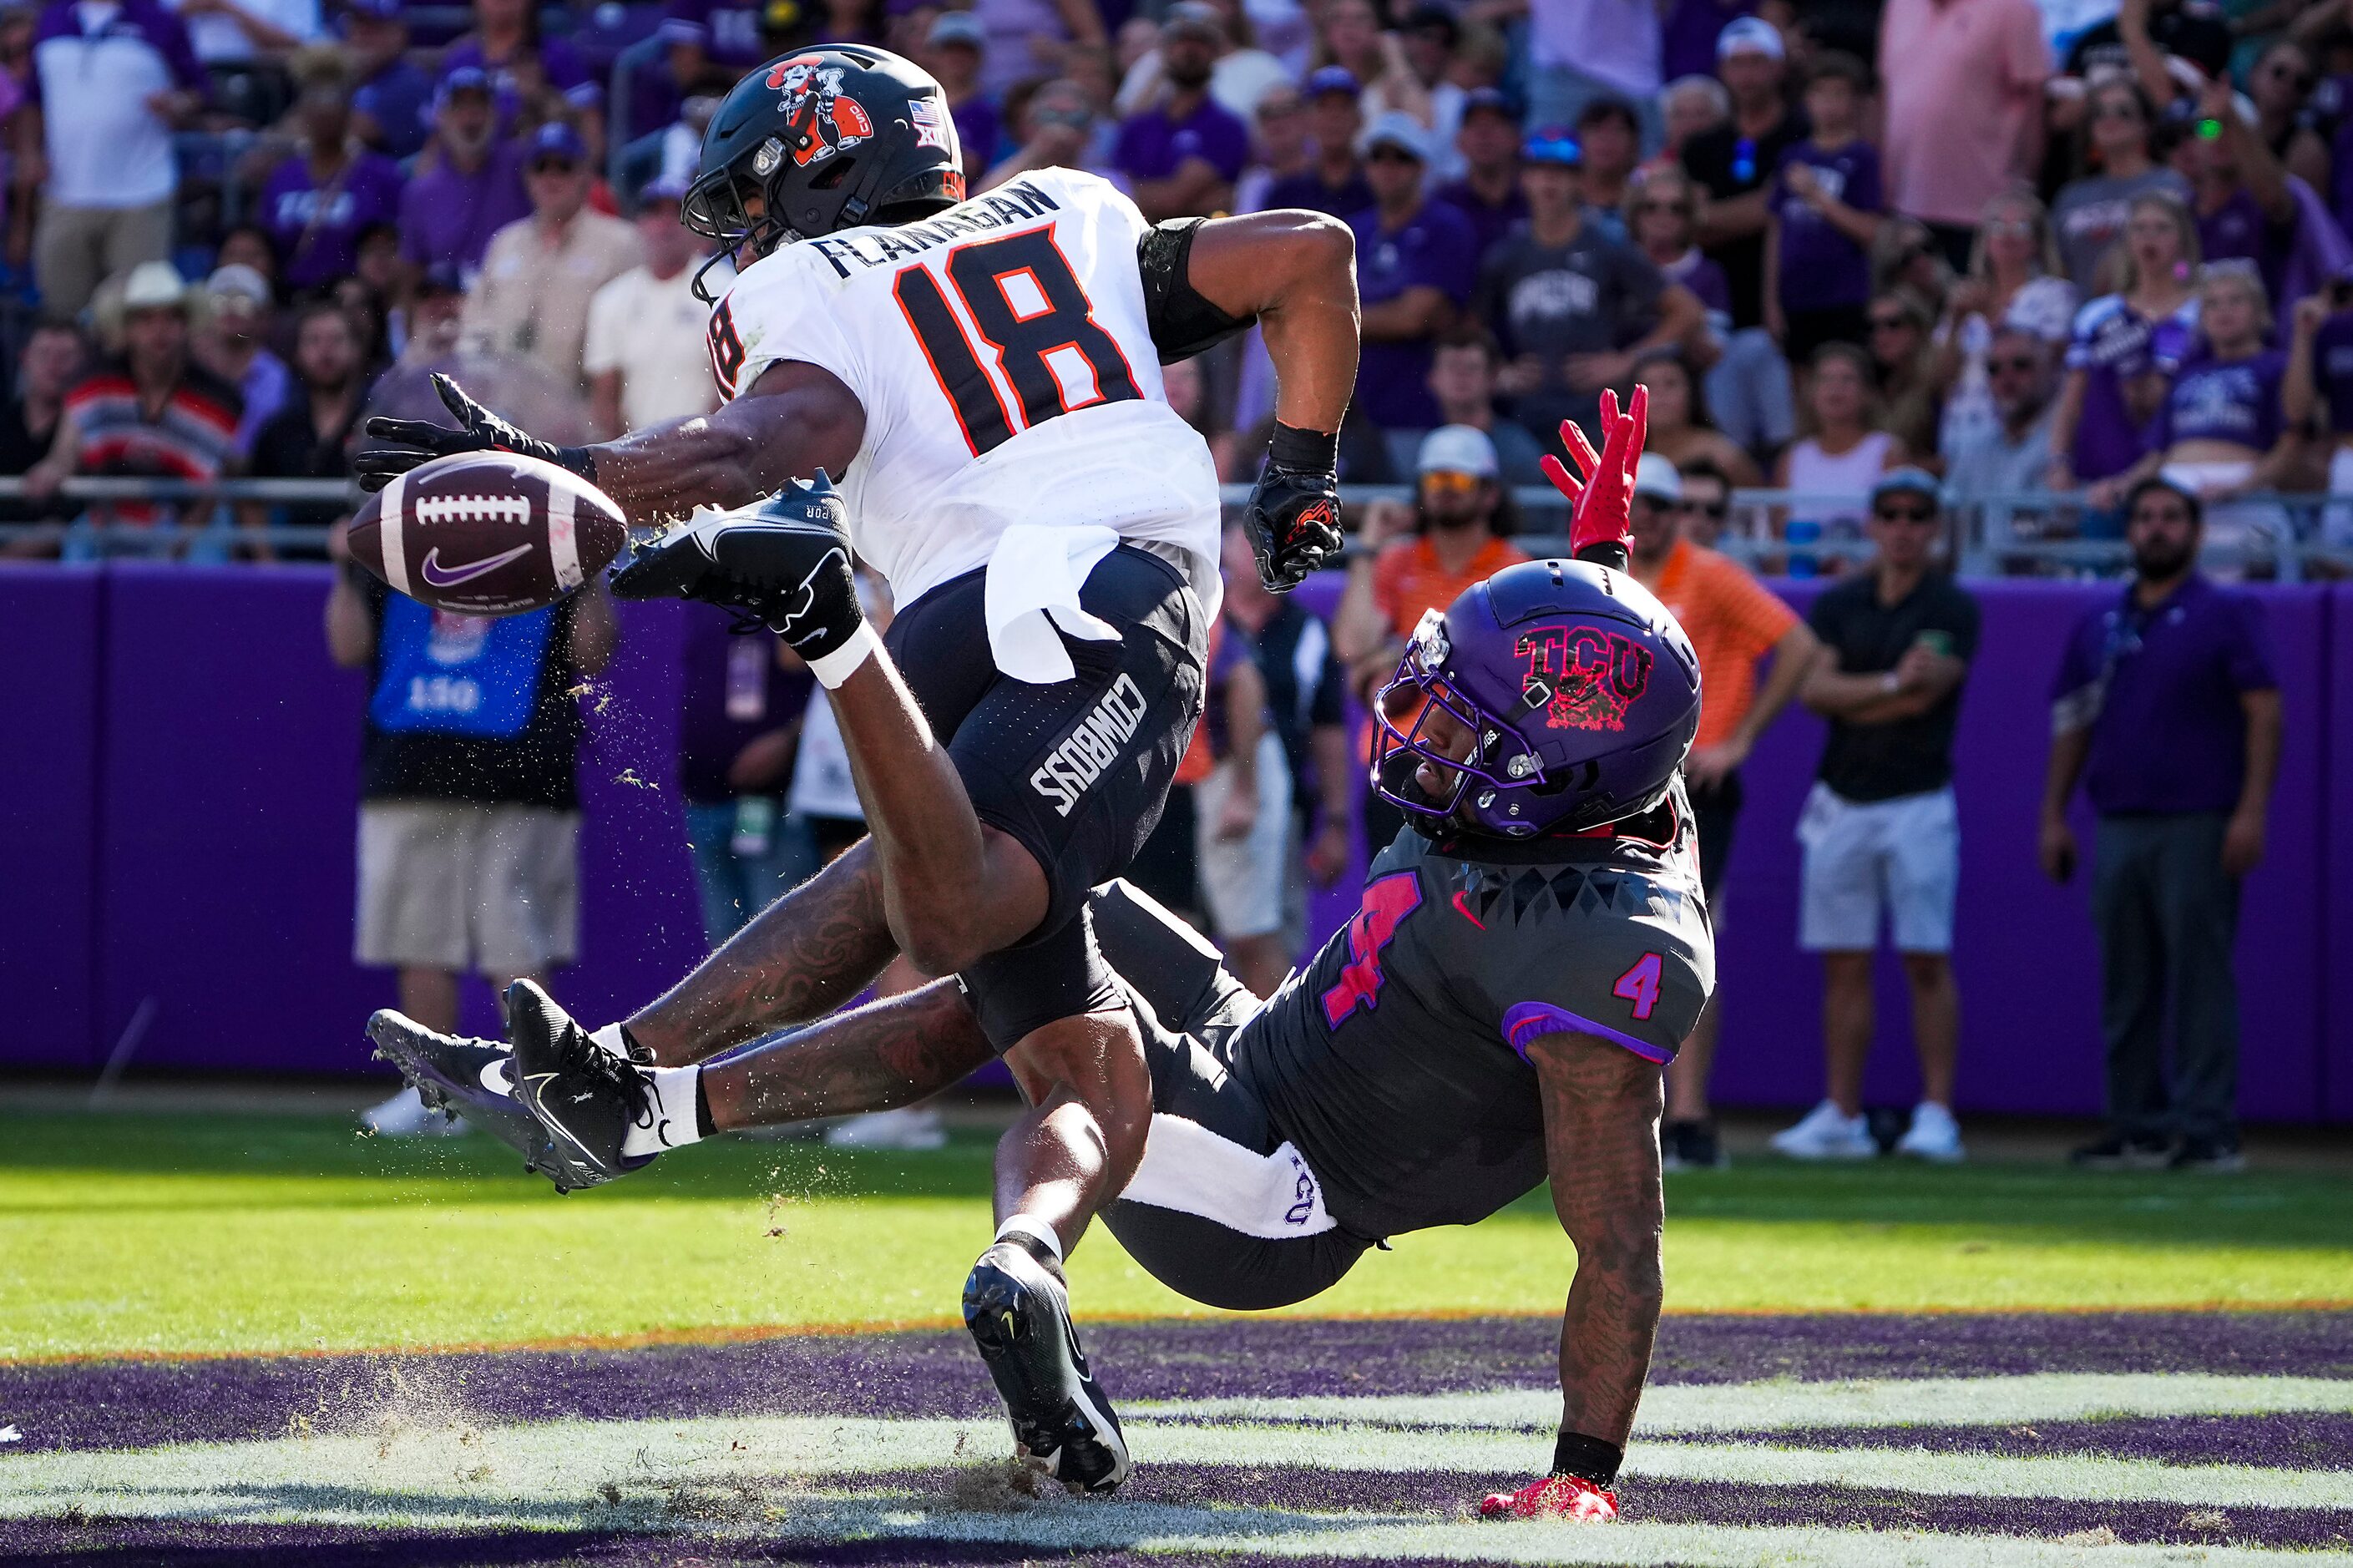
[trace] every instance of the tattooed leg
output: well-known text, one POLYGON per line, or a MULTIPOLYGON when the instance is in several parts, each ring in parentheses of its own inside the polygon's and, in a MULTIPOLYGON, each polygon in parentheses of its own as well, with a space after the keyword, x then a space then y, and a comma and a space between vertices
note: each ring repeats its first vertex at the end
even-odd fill
POLYGON ((715 1127, 722 1131, 884 1110, 909 1104, 955 1084, 994 1054, 955 982, 938 980, 913 991, 830 1017, 797 1033, 712 1059, 701 1078, 715 1127))
POLYGON ((768 907, 668 992, 627 1021, 630 1036, 665 1067, 688 1066, 725 1048, 833 1012, 871 983, 896 952, 885 917, 881 879, 871 838, 853 846, 809 880, 768 907))
POLYGON ((1664 1215, 1657 1128, 1664 1100, 1661 1070, 1614 1044, 1572 1032, 1542 1037, 1529 1048, 1542 1087, 1551 1189, 1558 1218, 1577 1248, 1577 1262, 1564 1316, 1560 1347, 1565 1429, 1623 1447, 1631 1427, 1648 1372, 1663 1292, 1661 1246, 1664 1215))

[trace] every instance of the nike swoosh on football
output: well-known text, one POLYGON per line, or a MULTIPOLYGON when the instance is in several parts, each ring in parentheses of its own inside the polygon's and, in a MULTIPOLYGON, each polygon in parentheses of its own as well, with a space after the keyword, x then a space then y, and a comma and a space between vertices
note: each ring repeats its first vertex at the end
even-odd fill
POLYGON ((438 558, 438 545, 429 551, 420 567, 420 574, 428 584, 439 587, 456 586, 482 576, 507 563, 530 553, 533 546, 526 542, 502 552, 452 570, 442 569, 438 558))

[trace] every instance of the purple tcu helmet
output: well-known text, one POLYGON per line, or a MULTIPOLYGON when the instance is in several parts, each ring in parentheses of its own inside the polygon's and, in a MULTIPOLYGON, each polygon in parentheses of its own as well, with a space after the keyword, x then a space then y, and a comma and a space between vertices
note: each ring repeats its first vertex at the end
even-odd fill
POLYGON ((1545 560, 1513 566, 1466 590, 1446 611, 1425 614, 1391 682, 1375 699, 1381 733, 1372 782, 1381 795, 1415 815, 1513 838, 1594 828, 1652 807, 1662 797, 1692 743, 1701 710, 1697 658, 1681 626, 1653 595, 1627 574, 1577 561, 1545 560), (1430 713, 1440 709, 1479 738, 1472 756, 1460 763, 1440 753, 1426 737, 1430 713), (1455 788, 1432 797, 1414 779, 1423 759, 1454 773, 1455 788))

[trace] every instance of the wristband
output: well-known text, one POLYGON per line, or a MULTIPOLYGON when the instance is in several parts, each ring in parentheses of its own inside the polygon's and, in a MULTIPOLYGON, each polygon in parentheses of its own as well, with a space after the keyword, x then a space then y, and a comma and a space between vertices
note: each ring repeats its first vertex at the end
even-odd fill
POLYGON ((1301 474, 1328 474, 1336 470, 1338 433, 1324 433, 1297 428, 1277 422, 1269 444, 1269 459, 1276 469, 1301 474))
POLYGON ((807 662, 818 682, 828 690, 839 688, 872 656, 879 645, 869 624, 861 622, 839 647, 828 654, 808 658, 807 662))
POLYGON ((1623 1447, 1564 1428, 1557 1436, 1551 1475, 1572 1476, 1605 1489, 1614 1480, 1623 1458, 1623 1447))
POLYGON ((592 449, 585 447, 558 447, 555 457, 556 462, 593 484, 597 483, 597 465, 592 449))

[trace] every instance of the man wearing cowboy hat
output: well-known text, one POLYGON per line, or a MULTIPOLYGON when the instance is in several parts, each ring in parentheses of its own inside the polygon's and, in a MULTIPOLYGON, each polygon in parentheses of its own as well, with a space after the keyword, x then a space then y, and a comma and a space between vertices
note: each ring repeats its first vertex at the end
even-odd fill
MULTIPOLYGON (((193 362, 189 351, 190 331, 205 301, 167 262, 151 261, 135 266, 120 282, 100 286, 96 310, 110 356, 68 393, 51 452, 25 475, 27 494, 37 500, 53 493, 69 476, 147 477, 207 481, 219 478, 234 462, 243 403, 238 392, 193 362)), ((100 521, 148 526, 172 520, 175 509, 142 502, 118 502, 96 510, 100 521)))

